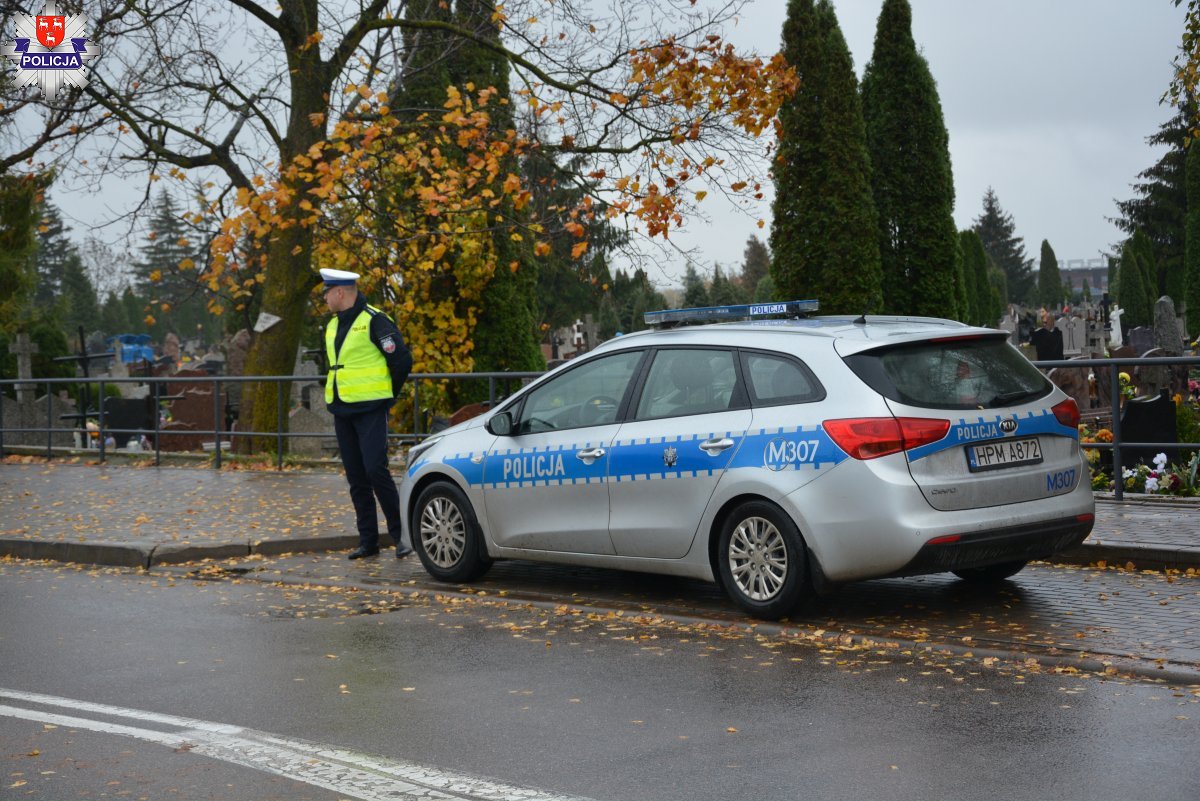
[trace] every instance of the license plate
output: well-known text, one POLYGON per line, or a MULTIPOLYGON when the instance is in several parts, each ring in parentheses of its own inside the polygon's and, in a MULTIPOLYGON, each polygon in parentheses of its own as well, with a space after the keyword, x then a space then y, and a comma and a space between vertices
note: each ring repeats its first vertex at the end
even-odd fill
POLYGON ((1042 462, 1042 454, 1038 438, 1027 438, 989 442, 966 447, 969 469, 973 472, 997 469, 1042 462))

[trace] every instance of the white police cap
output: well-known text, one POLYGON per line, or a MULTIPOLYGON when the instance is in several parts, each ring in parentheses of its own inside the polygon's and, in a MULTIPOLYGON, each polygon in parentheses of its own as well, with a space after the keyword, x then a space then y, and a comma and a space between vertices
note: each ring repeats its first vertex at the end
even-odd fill
POLYGON ((323 268, 319 270, 322 279, 326 287, 343 286, 354 286, 361 275, 352 272, 334 269, 323 268))

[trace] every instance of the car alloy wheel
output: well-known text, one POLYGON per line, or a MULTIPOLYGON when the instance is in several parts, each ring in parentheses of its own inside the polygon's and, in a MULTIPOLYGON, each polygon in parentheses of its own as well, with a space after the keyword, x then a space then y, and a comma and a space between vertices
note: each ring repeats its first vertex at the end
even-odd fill
POLYGON ((462 558, 465 551, 467 533, 466 524, 462 512, 448 497, 433 497, 421 511, 419 534, 423 546, 431 561, 439 567, 447 569, 453 568, 462 558))
POLYGON ((759 602, 768 602, 778 595, 786 582, 788 570, 788 553, 782 534, 769 520, 761 517, 750 517, 741 521, 733 531, 727 553, 730 573, 739 590, 749 599, 759 602))
POLYGON ((449 582, 470 582, 484 575, 492 564, 478 523, 469 499, 458 486, 448 481, 437 481, 423 488, 412 507, 411 527, 414 550, 427 571, 437 580, 449 582))
POLYGON ((724 517, 716 544, 714 567, 725 590, 735 603, 753 616, 768 620, 776 620, 789 614, 809 591, 807 553, 803 538, 793 520, 776 505, 764 500, 751 500, 742 503, 728 512, 724 517))

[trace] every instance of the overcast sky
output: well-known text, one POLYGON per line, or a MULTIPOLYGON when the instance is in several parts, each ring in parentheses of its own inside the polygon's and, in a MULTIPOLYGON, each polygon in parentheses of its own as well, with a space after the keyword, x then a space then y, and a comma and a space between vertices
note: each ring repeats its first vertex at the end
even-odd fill
MULTIPOLYGON (((1158 102, 1171 76, 1171 60, 1179 45, 1185 14, 1169 0, 912 0, 913 32, 936 81, 949 135, 956 196, 954 217, 959 229, 967 228, 981 212, 984 191, 993 186, 1002 207, 1012 215, 1028 255, 1037 260, 1042 239, 1048 240, 1060 260, 1093 259, 1120 240, 1120 232, 1106 219, 1116 214, 1114 199, 1129 199, 1136 174, 1155 163, 1164 151, 1146 144, 1145 139, 1173 114, 1171 108, 1158 102)), ((695 224, 678 241, 703 249, 710 272, 713 261, 739 268, 746 238, 757 232, 753 220, 718 212, 710 225, 695 224)), ((787 0, 754 0, 730 37, 736 44, 768 53, 779 49, 787 0)), ((833 0, 859 78, 871 56, 881 0, 833 0)), ((769 206, 762 213, 770 224, 769 206)))
MULTIPOLYGON (((1114 199, 1127 199, 1136 174, 1156 162, 1162 152, 1144 142, 1173 112, 1158 102, 1170 78, 1170 62, 1180 42, 1184 12, 1168 0, 912 0, 914 35, 935 77, 949 134, 956 191, 955 222, 961 230, 980 214, 982 197, 988 185, 994 188, 1003 208, 1012 214, 1029 256, 1036 259, 1042 239, 1048 239, 1061 260, 1094 259, 1121 238, 1107 218, 1116 214, 1114 199)), ((671 238, 681 246, 696 249, 701 272, 711 273, 714 261, 737 273, 747 237, 755 233, 766 239, 770 222, 769 203, 755 210, 755 216, 736 213, 711 193, 703 206, 710 216, 709 222, 695 221, 671 238), (756 217, 766 218, 768 228, 758 231, 756 217)), ((768 55, 779 50, 787 0, 751 0, 737 27, 726 33, 738 47, 768 55)), ((859 76, 871 55, 881 0, 833 0, 859 76)), ((106 214, 89 194, 71 191, 70 181, 61 181, 51 192, 80 239, 97 214, 107 216, 144 187, 105 187, 106 214)), ((687 260, 655 254, 651 277, 657 284, 677 283, 687 260)), ((116 230, 107 229, 101 237, 120 236, 116 230)))

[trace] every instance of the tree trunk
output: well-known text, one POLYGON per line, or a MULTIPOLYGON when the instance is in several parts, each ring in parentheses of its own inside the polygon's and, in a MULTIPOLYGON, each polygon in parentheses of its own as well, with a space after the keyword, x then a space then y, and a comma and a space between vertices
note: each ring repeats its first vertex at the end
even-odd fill
MULTIPOLYGON (((254 337, 245 362, 245 375, 277 376, 292 375, 311 291, 319 281, 312 264, 312 227, 298 223, 310 214, 293 206, 276 210, 286 222, 267 241, 261 311, 282 318, 279 322, 254 337)), ((331 66, 320 58, 320 48, 311 46, 310 37, 318 31, 315 0, 282 0, 280 19, 282 27, 280 34, 288 55, 290 82, 290 115, 287 131, 280 147, 279 168, 282 174, 292 164, 295 156, 306 153, 312 145, 324 140, 327 132, 328 98, 331 82, 331 66)), ((238 428, 272 435, 240 438, 238 444, 253 454, 276 448, 273 432, 287 430, 287 403, 290 393, 285 385, 284 419, 279 418, 278 390, 274 383, 250 383, 243 387, 238 428)), ((319 210, 320 198, 307 194, 312 182, 292 181, 294 199, 307 198, 319 210)))
MULTIPOLYGON (((312 287, 318 282, 311 268, 311 229, 297 226, 282 231, 268 246, 265 269, 262 310, 282 318, 279 322, 255 336, 246 358, 245 371, 246 375, 279 376, 292 374, 312 287), (298 247, 302 249, 294 256, 292 251, 298 247)), ((243 388, 238 425, 244 430, 262 432, 287 431, 286 408, 290 385, 284 388, 285 398, 284 419, 279 419, 278 388, 272 383, 247 383, 243 388)), ((238 444, 252 454, 276 447, 275 437, 240 438, 238 444)))

